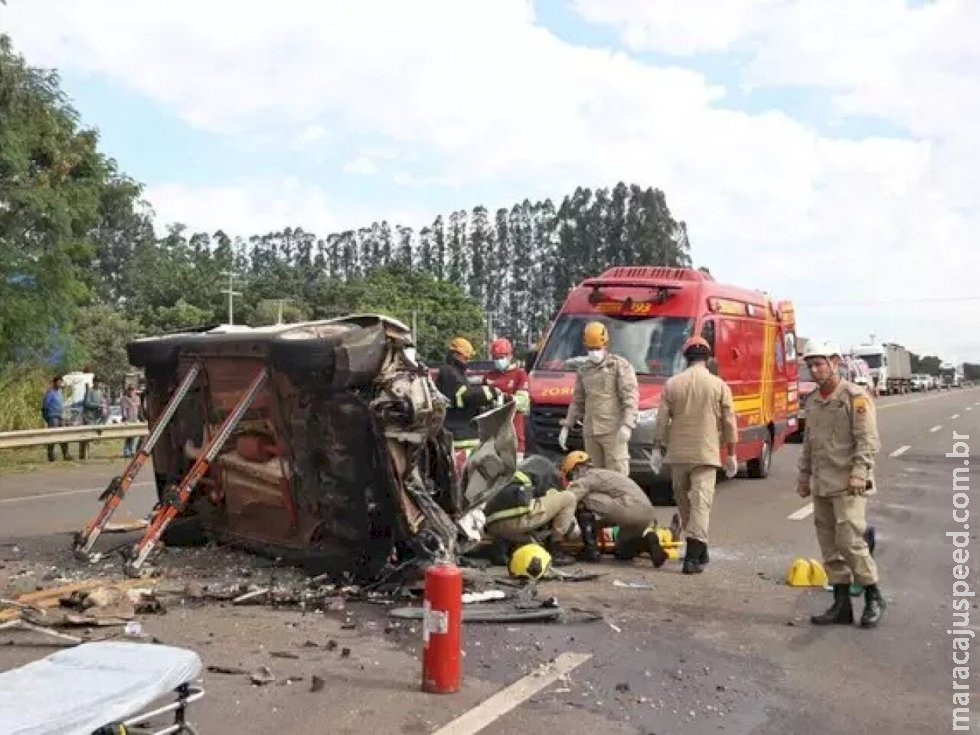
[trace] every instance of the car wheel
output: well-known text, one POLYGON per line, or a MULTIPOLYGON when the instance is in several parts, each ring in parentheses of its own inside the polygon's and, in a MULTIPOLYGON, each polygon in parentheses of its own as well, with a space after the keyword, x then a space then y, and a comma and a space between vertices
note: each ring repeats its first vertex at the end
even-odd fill
POLYGON ((283 337, 272 341, 270 345, 270 358, 274 367, 294 377, 315 375, 321 378, 325 374, 332 378, 336 362, 336 349, 342 335, 335 334, 321 337, 283 337))
POLYGON ((179 341, 175 339, 162 338, 158 339, 136 340, 129 343, 126 348, 129 361, 133 366, 165 371, 171 369, 177 364, 180 348, 179 341))
POLYGON ((772 449, 772 440, 771 435, 767 435, 767 437, 764 441, 760 455, 758 458, 748 461, 747 465, 749 477, 760 479, 768 477, 771 471, 772 449))

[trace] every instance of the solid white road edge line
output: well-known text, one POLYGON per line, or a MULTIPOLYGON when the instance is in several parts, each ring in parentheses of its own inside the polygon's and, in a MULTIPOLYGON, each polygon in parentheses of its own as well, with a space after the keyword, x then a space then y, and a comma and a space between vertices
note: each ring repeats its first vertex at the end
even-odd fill
POLYGON ((937 432, 942 429, 942 425, 938 425, 931 427, 929 430, 930 433, 934 433, 937 432))
POLYGON ((593 654, 565 652, 556 657, 554 661, 544 664, 536 670, 512 684, 436 731, 433 735, 473 735, 479 732, 560 678, 591 658, 593 654))
POLYGON ((893 457, 898 457, 907 452, 911 447, 908 445, 903 445, 897 449, 892 452, 889 456, 895 458, 893 457))
MULTIPOLYGON (((64 490, 34 495, 20 496, 12 498, 0 499, 0 504, 8 504, 20 502, 26 502, 68 496, 103 492, 106 487, 94 488, 71 490, 64 490)), ((147 480, 143 482, 133 483, 129 489, 148 486, 153 486, 156 484, 147 480)))
POLYGON ((787 518, 791 520, 803 520, 812 514, 814 509, 813 503, 811 502, 789 515, 787 518))

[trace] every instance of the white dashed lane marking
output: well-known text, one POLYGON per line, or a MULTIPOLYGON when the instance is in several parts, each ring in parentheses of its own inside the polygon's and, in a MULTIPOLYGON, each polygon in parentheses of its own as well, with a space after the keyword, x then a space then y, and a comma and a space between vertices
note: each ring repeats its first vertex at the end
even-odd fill
POLYGON ((788 516, 788 519, 793 520, 803 520, 812 514, 814 509, 812 501, 788 516))
POLYGON ((934 433, 937 432, 942 429, 942 425, 938 425, 931 427, 929 430, 930 433, 934 433))
POLYGON ((575 653, 567 652, 561 654, 553 661, 545 664, 513 684, 498 692, 475 707, 436 731, 435 735, 473 735, 480 732, 518 706, 530 699, 538 692, 560 679, 592 657, 591 653, 575 653))
POLYGON ((908 445, 903 445, 897 449, 892 452, 889 456, 895 458, 893 457, 898 457, 907 452, 911 447, 908 445))

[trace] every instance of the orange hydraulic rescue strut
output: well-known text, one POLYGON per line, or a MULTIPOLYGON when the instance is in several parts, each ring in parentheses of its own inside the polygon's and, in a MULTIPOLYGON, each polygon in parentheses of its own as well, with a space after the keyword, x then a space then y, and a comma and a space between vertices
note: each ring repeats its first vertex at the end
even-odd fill
POLYGON ((130 555, 130 560, 125 567, 126 573, 131 576, 139 576, 139 570, 148 557, 171 522, 185 507, 199 480, 209 471, 211 464, 247 410, 262 386, 269 376, 268 370, 263 367, 254 378, 245 394, 225 419, 218 431, 206 444, 196 461, 173 489, 157 505, 153 518, 142 539, 135 544, 130 555))
POLYGON ((87 559, 96 541, 116 510, 121 504, 136 477, 150 456, 155 446, 181 403, 186 396, 201 370, 201 363, 195 362, 191 366, 168 402, 146 441, 135 454, 121 476, 114 477, 98 499, 105 502, 101 510, 76 537, 74 549, 75 555, 83 559, 87 559))

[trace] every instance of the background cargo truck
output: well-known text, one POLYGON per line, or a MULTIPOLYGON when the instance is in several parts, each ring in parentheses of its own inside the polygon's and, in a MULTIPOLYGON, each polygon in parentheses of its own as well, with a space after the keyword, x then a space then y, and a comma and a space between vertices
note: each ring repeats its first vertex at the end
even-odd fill
POLYGON ((861 358, 867 363, 875 384, 876 392, 881 395, 911 392, 912 385, 911 356, 908 350, 901 346, 893 343, 859 345, 853 349, 853 355, 861 358))

